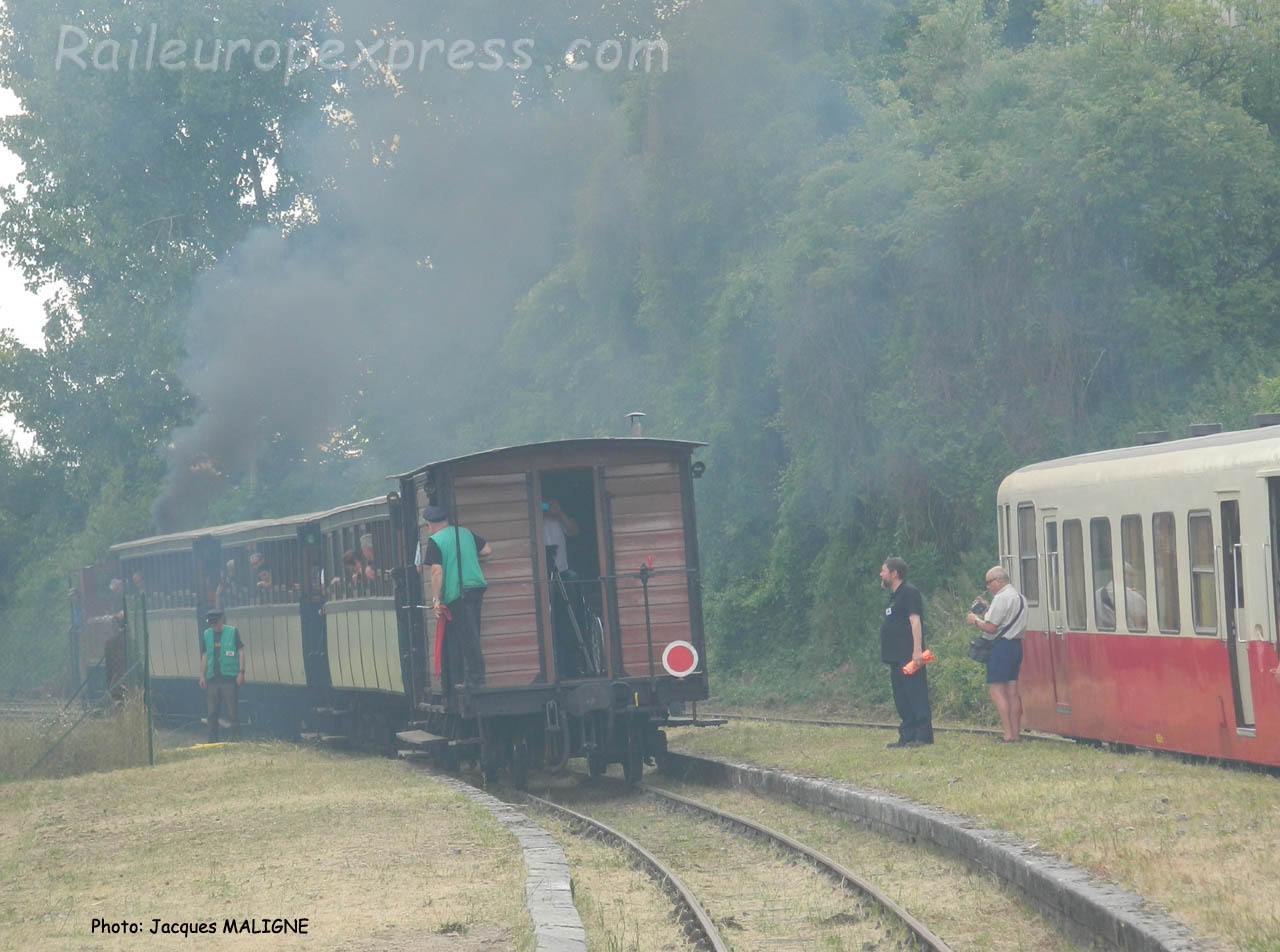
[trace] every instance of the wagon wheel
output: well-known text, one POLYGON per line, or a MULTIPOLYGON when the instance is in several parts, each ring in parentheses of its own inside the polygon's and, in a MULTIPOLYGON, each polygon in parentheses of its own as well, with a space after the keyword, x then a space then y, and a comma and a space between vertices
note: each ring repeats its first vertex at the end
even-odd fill
POLYGON ((512 788, 522 791, 527 789, 528 781, 529 749, 527 739, 521 735, 513 739, 511 747, 510 772, 512 788))
POLYGON ((604 753, 599 751, 590 751, 587 757, 588 773, 590 778, 597 779, 604 776, 607 770, 608 762, 604 753))
POLYGON ((478 764, 482 771, 484 786, 488 788, 496 786, 499 780, 499 769, 504 759, 504 744, 500 743, 499 738, 490 724, 482 724, 481 731, 482 739, 480 745, 478 764))
POLYGON ((667 772, 669 765, 667 741, 665 732, 656 729, 651 735, 651 757, 660 771, 667 772))
POLYGON ((644 741, 643 728, 637 719, 632 719, 627 731, 627 746, 623 763, 623 773, 627 784, 633 786, 639 784, 643 778, 644 756, 644 741))

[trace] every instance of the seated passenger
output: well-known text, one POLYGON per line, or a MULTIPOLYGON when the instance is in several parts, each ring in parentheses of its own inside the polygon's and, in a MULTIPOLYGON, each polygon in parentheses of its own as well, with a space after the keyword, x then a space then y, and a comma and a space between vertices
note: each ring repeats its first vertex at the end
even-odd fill
MULTIPOLYGON (((1126 564, 1124 569, 1125 573, 1125 583, 1124 590, 1127 627, 1137 630, 1144 630, 1147 625, 1147 605, 1144 594, 1130 586, 1138 580, 1132 567, 1126 564)), ((1095 611, 1097 626, 1102 629, 1111 630, 1116 628, 1116 615, 1113 579, 1095 593, 1095 611)))

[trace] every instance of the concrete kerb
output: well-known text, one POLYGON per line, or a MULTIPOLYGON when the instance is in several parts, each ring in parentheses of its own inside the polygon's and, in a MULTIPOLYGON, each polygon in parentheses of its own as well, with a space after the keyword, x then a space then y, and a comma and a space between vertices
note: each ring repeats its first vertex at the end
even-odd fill
POLYGON ((525 886, 525 900, 534 924, 536 952, 586 952, 585 932, 573 900, 568 861, 560 846, 550 834, 511 806, 459 780, 434 774, 434 779, 465 795, 491 812, 516 838, 521 846, 527 871, 525 886))
POLYGON ((1032 904, 1075 937, 1126 952, 1203 952, 1214 947, 1197 939, 1186 926, 1130 891, 1097 881, 1089 872, 1037 851, 1006 833, 975 828, 973 820, 938 809, 834 780, 820 780, 712 757, 687 755, 673 751, 668 754, 671 770, 692 777, 752 790, 766 796, 824 810, 899 839, 929 844, 960 858, 1020 891, 1032 904))

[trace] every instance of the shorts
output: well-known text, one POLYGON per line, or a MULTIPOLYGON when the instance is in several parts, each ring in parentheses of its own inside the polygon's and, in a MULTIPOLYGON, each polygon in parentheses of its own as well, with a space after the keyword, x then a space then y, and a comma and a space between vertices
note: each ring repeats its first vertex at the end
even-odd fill
POLYGON ((1023 652, 1021 639, 1011 640, 1001 637, 994 640, 987 664, 987 684, 1017 681, 1023 652))

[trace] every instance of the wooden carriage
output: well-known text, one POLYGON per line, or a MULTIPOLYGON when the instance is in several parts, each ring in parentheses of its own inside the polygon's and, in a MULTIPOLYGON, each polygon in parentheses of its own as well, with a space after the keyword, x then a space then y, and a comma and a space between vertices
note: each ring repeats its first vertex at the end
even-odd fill
POLYGON ((641 438, 567 440, 497 449, 429 464, 399 476, 406 566, 413 565, 414 550, 428 539, 421 512, 429 504, 445 507, 457 525, 470 529, 493 549, 483 568, 488 585, 483 602, 481 638, 486 677, 482 687, 450 686, 434 674, 434 621, 420 591, 405 607, 411 644, 422 647, 413 668, 421 705, 439 726, 462 717, 489 719, 489 728, 506 734, 500 743, 540 747, 550 761, 586 753, 598 767, 611 760, 630 764, 662 743, 653 731, 683 705, 709 696, 692 482, 704 467, 691 459, 702 443, 641 438), (570 573, 557 573, 545 532, 551 499, 577 524, 578 532, 567 540, 570 573), (670 646, 678 646, 687 664, 676 677, 663 663, 670 646), (628 716, 634 739, 609 729, 620 713, 628 716), (544 722, 562 735, 543 743, 535 736, 544 722), (565 592, 573 606, 564 611, 565 592))

